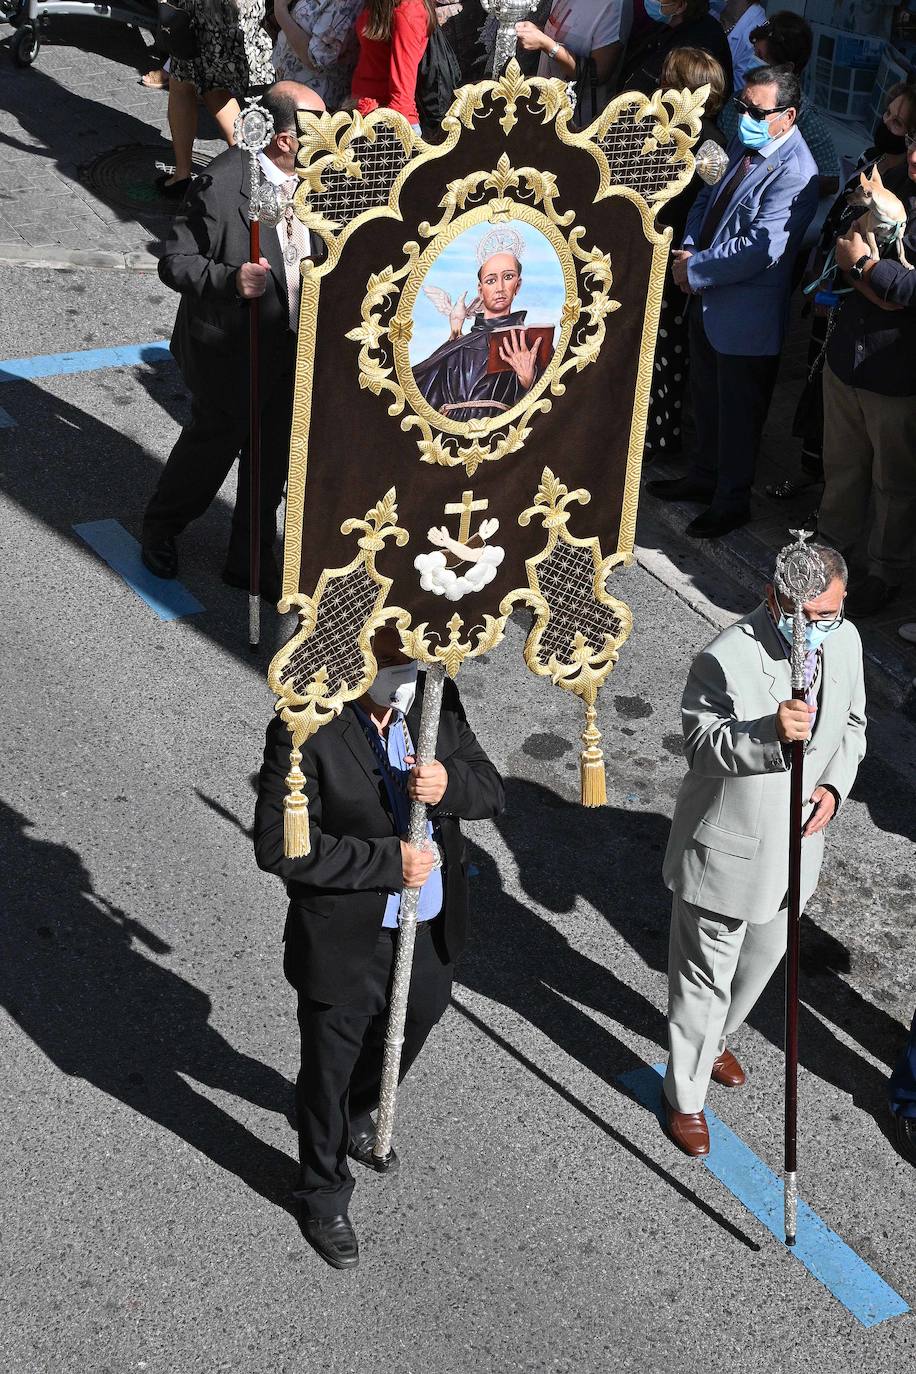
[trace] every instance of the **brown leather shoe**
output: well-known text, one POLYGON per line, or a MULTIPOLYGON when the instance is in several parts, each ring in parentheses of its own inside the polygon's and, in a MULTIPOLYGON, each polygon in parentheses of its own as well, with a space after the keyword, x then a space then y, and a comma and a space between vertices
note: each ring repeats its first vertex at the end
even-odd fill
POLYGON ((672 1108, 665 1097, 663 1098, 667 1131, 673 1140, 689 1157, 702 1157, 709 1154, 710 1146, 709 1134, 704 1112, 690 1113, 681 1113, 672 1108))
POLYGON ((725 1087, 740 1087, 746 1083, 746 1074, 736 1057, 726 1048, 713 1062, 711 1073, 712 1080, 725 1087))

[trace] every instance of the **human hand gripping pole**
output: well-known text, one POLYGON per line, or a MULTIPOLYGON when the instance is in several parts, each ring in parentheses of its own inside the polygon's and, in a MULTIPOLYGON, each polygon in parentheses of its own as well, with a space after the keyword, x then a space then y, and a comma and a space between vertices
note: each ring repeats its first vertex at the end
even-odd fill
MULTIPOLYGON (((260 297, 259 293, 244 296, 248 300, 249 320, 249 508, 249 651, 256 652, 260 637, 260 489, 261 485, 260 458, 261 454, 260 385, 260 297)), ((243 111, 237 116, 234 127, 235 144, 250 158, 249 241, 249 262, 257 266, 262 265, 260 251, 260 229, 261 207, 258 153, 269 145, 274 133, 273 121, 268 111, 250 96, 243 111)))
MULTIPOLYGON (((798 996, 803 790, 804 761, 806 740, 793 738, 789 745, 791 766, 789 820, 788 918, 786 968, 785 1028, 784 1226, 786 1245, 795 1245, 797 1233, 797 1128, 798 996)), ((791 653, 792 700, 803 701, 805 697, 806 620, 803 605, 826 591, 829 580, 822 559, 805 542, 809 535, 804 531, 791 531, 797 542, 782 549, 777 560, 774 580, 777 592, 793 604, 793 639, 791 653)))
MULTIPOLYGON (((401 898, 396 952, 381 1079, 379 1106, 373 1157, 383 1163, 390 1153, 415 941, 420 888, 404 888, 401 898)), ((442 703, 445 670, 441 663, 427 668, 422 710, 416 750, 417 762, 422 765, 434 762, 442 703)), ((414 800, 411 805, 407 841, 415 849, 423 848, 428 844, 427 829, 428 810, 425 802, 414 800)))

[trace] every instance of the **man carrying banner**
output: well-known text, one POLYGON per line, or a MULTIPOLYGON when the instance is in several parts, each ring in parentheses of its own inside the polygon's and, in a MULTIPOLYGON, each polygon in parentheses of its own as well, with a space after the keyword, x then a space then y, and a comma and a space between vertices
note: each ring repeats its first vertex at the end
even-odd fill
POLYGON ((413 760, 424 690, 415 663, 402 654, 398 632, 385 627, 372 640, 378 671, 373 687, 303 745, 301 765, 309 807, 310 851, 304 858, 285 859, 283 805, 289 760, 289 733, 279 717, 269 725, 255 817, 254 840, 258 866, 285 879, 290 900, 286 929, 285 975, 298 992, 302 1059, 296 1094, 301 1172, 298 1193, 304 1234, 319 1254, 334 1268, 353 1268, 358 1262, 358 1242, 347 1212, 354 1184, 346 1156, 384 1173, 399 1166, 393 1149, 384 1161, 374 1161, 375 1127, 370 1112, 377 1107, 401 892, 405 887, 420 888, 417 936, 400 1070, 403 1078, 449 1003, 454 963, 465 943, 468 896, 459 819, 489 819, 502 812, 502 781, 469 727, 454 684, 446 684, 435 762, 418 767, 413 760), (415 848, 404 841, 411 799, 427 803, 429 810, 428 849, 415 848))
POLYGON ((743 1085, 746 1074, 725 1043, 749 1015, 786 950, 790 744, 806 740, 803 795, 810 805, 803 831, 801 903, 805 904, 817 886, 824 845, 824 830, 850 790, 865 750, 865 702, 861 645, 858 634, 842 615, 848 569, 834 549, 817 547, 829 581, 824 593, 803 605, 806 622, 805 700, 792 700, 789 658, 792 640, 792 609, 769 584, 762 605, 718 636, 694 661, 681 703, 688 772, 679 791, 663 870, 673 901, 669 962, 669 1060, 663 1095, 668 1133, 689 1156, 709 1154, 709 1136, 703 1108, 710 1077, 723 1086, 743 1085))

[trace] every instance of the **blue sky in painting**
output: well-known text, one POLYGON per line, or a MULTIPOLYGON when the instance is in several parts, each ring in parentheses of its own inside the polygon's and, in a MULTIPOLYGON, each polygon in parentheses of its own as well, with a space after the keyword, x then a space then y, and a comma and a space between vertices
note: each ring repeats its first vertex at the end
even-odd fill
MULTIPOLYGON (((562 271, 554 247, 536 228, 520 221, 512 221, 513 228, 521 235, 525 245, 522 261, 522 284, 514 304, 517 309, 527 311, 527 324, 558 324, 565 296, 562 271)), ((423 284, 437 287, 447 292, 454 302, 465 290, 468 304, 472 301, 476 293, 478 243, 493 227, 485 222, 466 230, 447 246, 432 265, 423 284)), ((409 348, 410 362, 414 365, 424 360, 449 337, 448 318, 439 312, 420 287, 413 312, 414 329, 409 348)))

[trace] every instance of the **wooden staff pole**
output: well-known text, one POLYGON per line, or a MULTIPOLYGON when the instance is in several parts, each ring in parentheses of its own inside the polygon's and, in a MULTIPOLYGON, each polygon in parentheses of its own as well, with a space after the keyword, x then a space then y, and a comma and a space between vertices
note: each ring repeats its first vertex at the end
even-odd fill
MULTIPOLYGON (((250 400, 249 431, 249 650, 254 653, 259 646, 260 632, 261 462, 260 336, 260 297, 255 297, 249 302, 250 400)), ((257 264, 260 260, 260 223, 254 206, 250 223, 250 262, 257 264)))
MULTIPOLYGON (((802 831, 805 741, 793 741, 790 746, 789 856, 787 894, 787 935, 785 1021, 784 1212, 785 1241, 790 1247, 796 1243, 797 1231, 798 1013, 799 1009, 798 986, 800 944, 802 831)), ((805 700, 806 620, 804 605, 825 591, 829 580, 822 560, 817 552, 806 544, 807 534, 803 531, 792 531, 798 542, 784 548, 778 556, 774 580, 777 592, 793 605, 793 632, 791 652, 791 685, 793 700, 805 700)))
MULTIPOLYGON (((249 535, 249 648, 253 653, 258 649, 260 636, 261 436, 260 374, 260 298, 254 297, 249 302, 249 535)), ((260 261, 261 183, 258 154, 270 144, 274 130, 273 120, 268 110, 259 104, 255 97, 248 97, 244 108, 236 118, 234 129, 235 144, 249 159, 250 186, 249 199, 249 261, 256 264, 260 261)))

